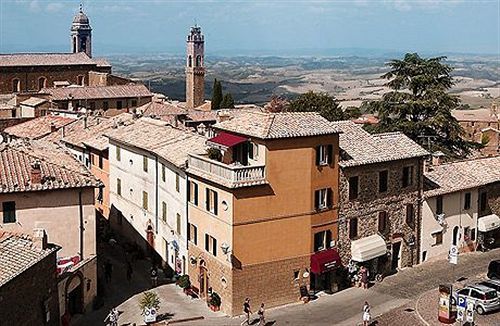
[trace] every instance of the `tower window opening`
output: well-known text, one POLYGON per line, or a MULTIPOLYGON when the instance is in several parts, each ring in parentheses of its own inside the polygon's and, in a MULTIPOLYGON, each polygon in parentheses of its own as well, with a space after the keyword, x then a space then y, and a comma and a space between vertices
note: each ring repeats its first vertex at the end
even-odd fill
POLYGON ((197 55, 199 56, 196 56, 196 67, 200 67, 202 64, 201 55, 197 55))
POLYGON ((188 67, 192 67, 192 57, 193 56, 189 55, 188 60, 188 67))

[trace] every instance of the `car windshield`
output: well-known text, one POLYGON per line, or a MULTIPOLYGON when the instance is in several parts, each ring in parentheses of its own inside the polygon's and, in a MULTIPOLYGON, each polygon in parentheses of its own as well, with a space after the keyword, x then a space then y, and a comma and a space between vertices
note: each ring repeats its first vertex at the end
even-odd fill
POLYGON ((490 292, 486 292, 485 295, 486 299, 488 300, 492 299, 497 298, 497 292, 495 291, 488 291, 490 292))

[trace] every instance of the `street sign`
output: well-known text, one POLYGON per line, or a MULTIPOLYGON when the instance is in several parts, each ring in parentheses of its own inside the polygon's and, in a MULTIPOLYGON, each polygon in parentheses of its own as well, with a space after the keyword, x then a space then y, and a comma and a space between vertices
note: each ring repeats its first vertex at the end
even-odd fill
POLYGON ((144 321, 145 323, 156 322, 157 312, 155 308, 145 308, 144 313, 144 321))
POLYGON ((458 298, 457 304, 457 308, 459 307, 464 309, 465 310, 467 306, 467 301, 465 297, 459 295, 458 298))
POLYGON ((452 264, 457 264, 458 262, 458 247, 455 245, 451 245, 449 253, 449 262, 452 264))

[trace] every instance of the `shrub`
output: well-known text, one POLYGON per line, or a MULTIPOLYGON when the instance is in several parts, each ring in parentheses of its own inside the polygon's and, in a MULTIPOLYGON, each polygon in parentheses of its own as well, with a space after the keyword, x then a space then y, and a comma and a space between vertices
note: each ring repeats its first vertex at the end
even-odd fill
POLYGON ((178 284, 181 288, 186 289, 190 287, 191 285, 190 278, 189 280, 189 275, 181 275, 177 281, 177 286, 178 284))
POLYGON ((160 306, 160 301, 158 295, 154 292, 148 291, 143 294, 143 295, 141 299, 140 298, 139 306, 141 310, 141 314, 144 314, 145 309, 148 308, 154 308, 158 310, 160 306))
POLYGON ((210 148, 207 150, 207 154, 210 159, 215 160, 220 162, 222 160, 222 156, 221 151, 215 148, 210 148))
POLYGON ((213 292, 210 298, 210 302, 209 300, 210 305, 219 307, 221 304, 221 299, 219 295, 215 292, 213 292))

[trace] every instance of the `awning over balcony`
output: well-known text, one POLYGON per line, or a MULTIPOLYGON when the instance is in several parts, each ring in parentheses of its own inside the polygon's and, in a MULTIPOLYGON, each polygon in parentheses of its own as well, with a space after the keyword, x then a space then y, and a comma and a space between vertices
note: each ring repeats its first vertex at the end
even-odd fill
POLYGON ((499 216, 495 214, 490 214, 492 215, 489 215, 478 218, 478 231, 483 232, 488 232, 496 229, 500 227, 500 218, 499 216))
POLYGON ((224 132, 220 132, 218 135, 208 140, 206 144, 211 145, 218 147, 226 148, 230 148, 242 143, 248 141, 248 138, 243 137, 228 133, 224 132))
POLYGON ((311 256, 311 272, 315 274, 320 274, 332 270, 341 265, 341 261, 340 257, 338 253, 335 249, 328 249, 326 250, 320 251, 316 253, 311 256))
POLYGON ((352 260, 358 262, 364 262, 372 259, 386 254, 387 250, 386 244, 384 239, 380 235, 376 234, 371 236, 363 238, 358 240, 352 241, 351 246, 351 252, 352 260))

